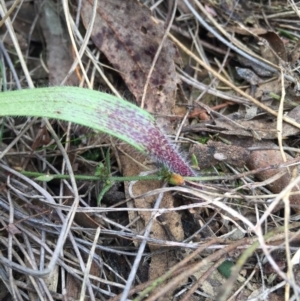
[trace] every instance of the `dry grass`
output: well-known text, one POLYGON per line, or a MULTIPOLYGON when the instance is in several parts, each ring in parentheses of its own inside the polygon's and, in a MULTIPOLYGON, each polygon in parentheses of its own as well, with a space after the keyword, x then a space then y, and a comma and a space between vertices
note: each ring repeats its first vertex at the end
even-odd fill
MULTIPOLYGON (((299 204, 290 204, 291 195, 295 195, 300 178, 297 170, 290 168, 289 183, 279 191, 273 192, 268 185, 282 176, 291 163, 274 162, 279 167, 273 177, 257 181, 257 170, 248 173, 246 168, 235 167, 225 162, 202 173, 202 183, 187 181, 185 186, 149 189, 141 195, 135 195, 133 180, 126 186, 114 184, 98 208, 97 198, 105 183, 98 181, 77 180, 76 175, 93 176, 100 163, 107 164, 106 153, 110 147, 110 167, 113 175, 120 175, 123 171, 120 143, 75 125, 35 118, 6 118, 1 120, 1 170, 0 220, 2 227, 0 234, 0 300, 7 300, 171 300, 300 300, 299 272, 299 204), (185 236, 180 242, 175 239, 169 228, 160 217, 179 211, 180 229, 185 236), (170 262, 169 270, 159 270, 159 278, 151 269, 151 262, 163 253, 170 262), (34 172, 57 175, 68 174, 68 178, 41 182, 29 175, 34 172), (216 270, 225 259, 231 259, 235 264, 228 280, 216 270), (133 207, 132 200, 151 196, 153 200, 153 209, 133 207), (165 194, 170 192, 177 197, 175 204, 169 208, 162 208, 160 204, 165 194), (152 226, 159 219, 161 223, 167 239, 154 235, 152 226), (143 223, 145 214, 149 220, 148 225, 143 223)), ((249 30, 238 17, 246 17, 238 4, 226 7, 205 1, 195 1, 195 5, 189 9, 179 0, 176 11, 168 1, 143 1, 150 8, 154 19, 166 22, 164 37, 173 41, 180 50, 186 69, 177 66, 178 77, 182 82, 186 99, 176 99, 184 107, 204 108, 210 117, 225 118, 252 106, 257 106, 260 114, 267 113, 276 118, 276 135, 273 139, 282 155, 284 161, 287 152, 293 157, 298 157, 297 140, 294 136, 285 142, 283 124, 288 123, 300 129, 300 124, 286 115, 285 100, 286 91, 291 81, 296 87, 299 77, 285 65, 271 63, 261 57, 255 29, 247 35, 240 34, 235 27, 245 31, 249 30), (249 58, 274 74, 279 87, 280 101, 275 107, 248 93, 245 82, 237 80, 234 74, 237 53, 246 54, 249 58), (227 100, 232 103, 216 113, 213 108, 227 100)), ((97 13, 95 4, 88 29, 82 30, 77 2, 57 4, 54 9, 66 23, 58 38, 70 40, 70 64, 48 68, 43 52, 51 51, 49 37, 35 37, 40 18, 46 18, 43 14, 37 14, 20 34, 20 23, 29 21, 16 18, 19 10, 29 11, 26 2, 0 0, 1 27, 1 91, 23 88, 33 88, 39 85, 70 84, 96 89, 101 89, 117 95, 133 98, 114 69, 91 41, 92 29, 97 13)), ((300 36, 295 24, 299 18, 294 2, 284 2, 284 13, 275 7, 281 4, 270 1, 261 8, 257 1, 250 1, 253 6, 250 14, 261 27, 277 29, 279 33, 291 34, 285 43, 287 49, 295 44, 292 38, 300 36)), ((188 130, 199 121, 196 117, 188 119, 189 110, 185 110, 185 118, 172 115, 170 120, 179 120, 177 138, 182 130, 186 135, 180 139, 183 145, 197 142, 202 138, 217 139, 211 134, 202 132, 195 134, 188 130)), ((40 13, 44 8, 37 0, 34 6, 40 13)), ((148 75, 147 86, 155 65, 155 59, 148 75)), ((144 160, 134 156, 139 165, 145 166, 144 160)), ((145 86, 142 106, 147 97, 145 86)))

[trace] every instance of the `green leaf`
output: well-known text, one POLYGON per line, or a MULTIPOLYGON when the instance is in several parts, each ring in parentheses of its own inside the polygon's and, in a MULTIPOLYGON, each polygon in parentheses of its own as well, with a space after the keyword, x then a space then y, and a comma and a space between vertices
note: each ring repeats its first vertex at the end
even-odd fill
POLYGON ((159 129, 155 123, 153 116, 146 111, 129 102, 111 95, 93 90, 74 87, 50 87, 46 88, 41 88, 4 92, 0 94, 0 116, 21 116, 44 117, 68 121, 83 125, 106 133, 116 137, 131 145, 140 151, 151 155, 170 169, 170 170, 183 176, 193 176, 194 172, 179 153, 172 145, 167 138, 159 129))
POLYGON ((234 265, 234 263, 233 262, 229 260, 226 260, 217 268, 220 273, 226 278, 230 278, 231 274, 231 269, 234 265))
POLYGON ((198 166, 198 161, 196 155, 194 154, 192 154, 191 158, 192 166, 194 167, 198 167, 199 165, 198 166))

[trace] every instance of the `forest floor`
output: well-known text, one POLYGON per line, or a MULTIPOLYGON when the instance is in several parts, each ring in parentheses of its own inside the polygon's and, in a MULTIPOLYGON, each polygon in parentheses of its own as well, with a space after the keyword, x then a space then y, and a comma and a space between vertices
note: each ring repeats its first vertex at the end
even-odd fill
POLYGON ((293 1, 215 1, 185 0, 163 1, 147 0, 20 1, 0 0, 0 75, 1 93, 11 90, 55 86, 76 86, 105 92, 125 99, 152 114, 161 130, 195 171, 195 177, 180 177, 152 157, 107 134, 68 122, 41 118, 7 117, 1 119, 0 185, 0 300, 190 300, 195 301, 222 300, 300 300, 300 270, 299 266, 300 226, 299 220, 300 206, 299 182, 300 84, 299 75, 300 49, 299 4, 293 1))

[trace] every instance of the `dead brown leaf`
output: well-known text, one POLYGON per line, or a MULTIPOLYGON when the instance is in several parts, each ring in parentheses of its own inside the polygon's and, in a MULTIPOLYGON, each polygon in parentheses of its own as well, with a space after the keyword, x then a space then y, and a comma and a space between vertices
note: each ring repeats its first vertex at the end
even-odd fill
MULTIPOLYGON (((98 2, 97 15, 91 37, 96 46, 102 51, 114 67, 121 75, 130 90, 134 95, 138 104, 141 104, 145 83, 155 55, 161 42, 164 32, 163 24, 154 22, 151 16, 149 9, 135 1, 129 1, 110 0, 98 2)), ((178 81, 174 61, 177 56, 177 51, 175 46, 167 39, 162 48, 153 72, 151 75, 150 82, 146 94, 147 96, 145 106, 147 110, 153 113, 159 112, 162 114, 167 111, 170 102, 174 103, 176 87, 178 81)), ((91 18, 93 1, 83 1, 81 14, 84 25, 87 29, 91 18)))
POLYGON ((263 39, 262 40, 261 51, 262 57, 277 65, 278 65, 280 59, 284 61, 287 61, 287 55, 286 48, 282 40, 276 32, 270 31, 266 33, 258 36, 263 39))
POLYGON ((227 145, 223 143, 216 141, 208 141, 207 145, 203 145, 197 144, 193 145, 190 150, 190 153, 195 155, 197 159, 200 169, 210 167, 224 161, 225 162, 237 167, 243 167, 249 156, 251 152, 242 147, 231 145, 227 145))

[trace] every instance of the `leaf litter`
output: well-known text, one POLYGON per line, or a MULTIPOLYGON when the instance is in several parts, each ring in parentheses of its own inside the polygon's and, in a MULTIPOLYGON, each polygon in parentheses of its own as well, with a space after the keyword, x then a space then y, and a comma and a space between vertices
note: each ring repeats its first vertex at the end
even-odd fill
MULTIPOLYGON (((51 1, 41 7, 38 1, 23 4, 9 16, 0 33, 4 43, 0 53, 10 55, 12 66, 1 60, 6 72, 1 75, 2 90, 30 86, 30 81, 39 86, 66 84, 88 86, 113 93, 117 92, 153 114, 165 131, 185 152, 188 160, 194 155, 193 165, 202 179, 200 183, 187 180, 185 186, 164 188, 160 181, 148 181, 105 183, 103 179, 95 182, 77 179, 80 203, 56 266, 46 279, 29 277, 32 269, 43 271, 47 267, 62 227, 61 208, 67 213, 73 203, 75 193, 69 181, 55 178, 47 183, 25 175, 20 176, 18 171, 37 172, 45 177, 57 173, 71 173, 65 166, 64 155, 68 156, 75 175, 93 176, 98 171, 115 175, 132 176, 157 168, 150 159, 138 154, 129 147, 107 136, 73 125, 52 121, 53 126, 66 151, 61 151, 41 120, 33 120, 20 136, 19 131, 27 122, 22 119, 4 118, 1 150, 6 154, 2 160, 0 205, 2 229, 1 239, 3 272, 0 284, 1 300, 27 294, 31 299, 46 295, 56 299, 70 298, 79 299, 82 292, 85 300, 124 300, 128 298, 139 300, 232 300, 264 299, 282 300, 285 286, 290 285, 289 298, 299 299, 299 263, 292 258, 299 245, 298 222, 299 204, 298 189, 299 99, 299 50, 297 22, 299 18, 293 6, 280 1, 262 4, 257 1, 229 1, 218 3, 181 0, 175 1, 97 1, 86 0, 66 7, 51 1), (101 228, 90 269, 87 265, 98 227, 101 228), (278 116, 272 116, 251 100, 251 96, 276 112, 278 116), (160 191, 164 193, 159 212, 151 211, 160 191), (105 185, 112 188, 103 196, 100 207, 96 207, 96 200, 105 185), (239 94, 228 87, 222 79, 228 80, 246 94, 239 94), (218 267, 229 259, 231 268, 220 274, 218 267), (29 269, 17 270, 7 262, 24 263, 29 269), (145 292, 158 277, 164 285, 145 292), (223 31, 223 36, 236 48, 229 49, 217 33, 223 31), (136 258, 144 240, 147 244, 140 262, 136 258), (36 19, 26 18, 35 7, 41 13, 36 19), (80 53, 80 64, 71 65, 76 61, 75 45, 80 53), (288 116, 297 126, 283 122, 283 116, 288 116), (50 9, 57 21, 46 21, 50 9), (220 78, 215 79, 209 67, 219 72, 220 78), (131 286, 127 280, 131 271, 135 278, 131 286), (148 237, 144 231, 151 222, 152 226, 148 237), (55 199, 55 205, 39 194, 55 199), (205 63, 200 67, 193 54, 205 63), (83 275, 94 276, 84 283, 83 275), (57 34, 55 24, 62 30, 57 34), (26 65, 19 64, 26 57, 26 65), (10 37, 16 33, 17 41, 10 37), (173 138, 178 131, 179 139, 173 138)), ((11 5, 0 2, 2 18, 11 5)))

